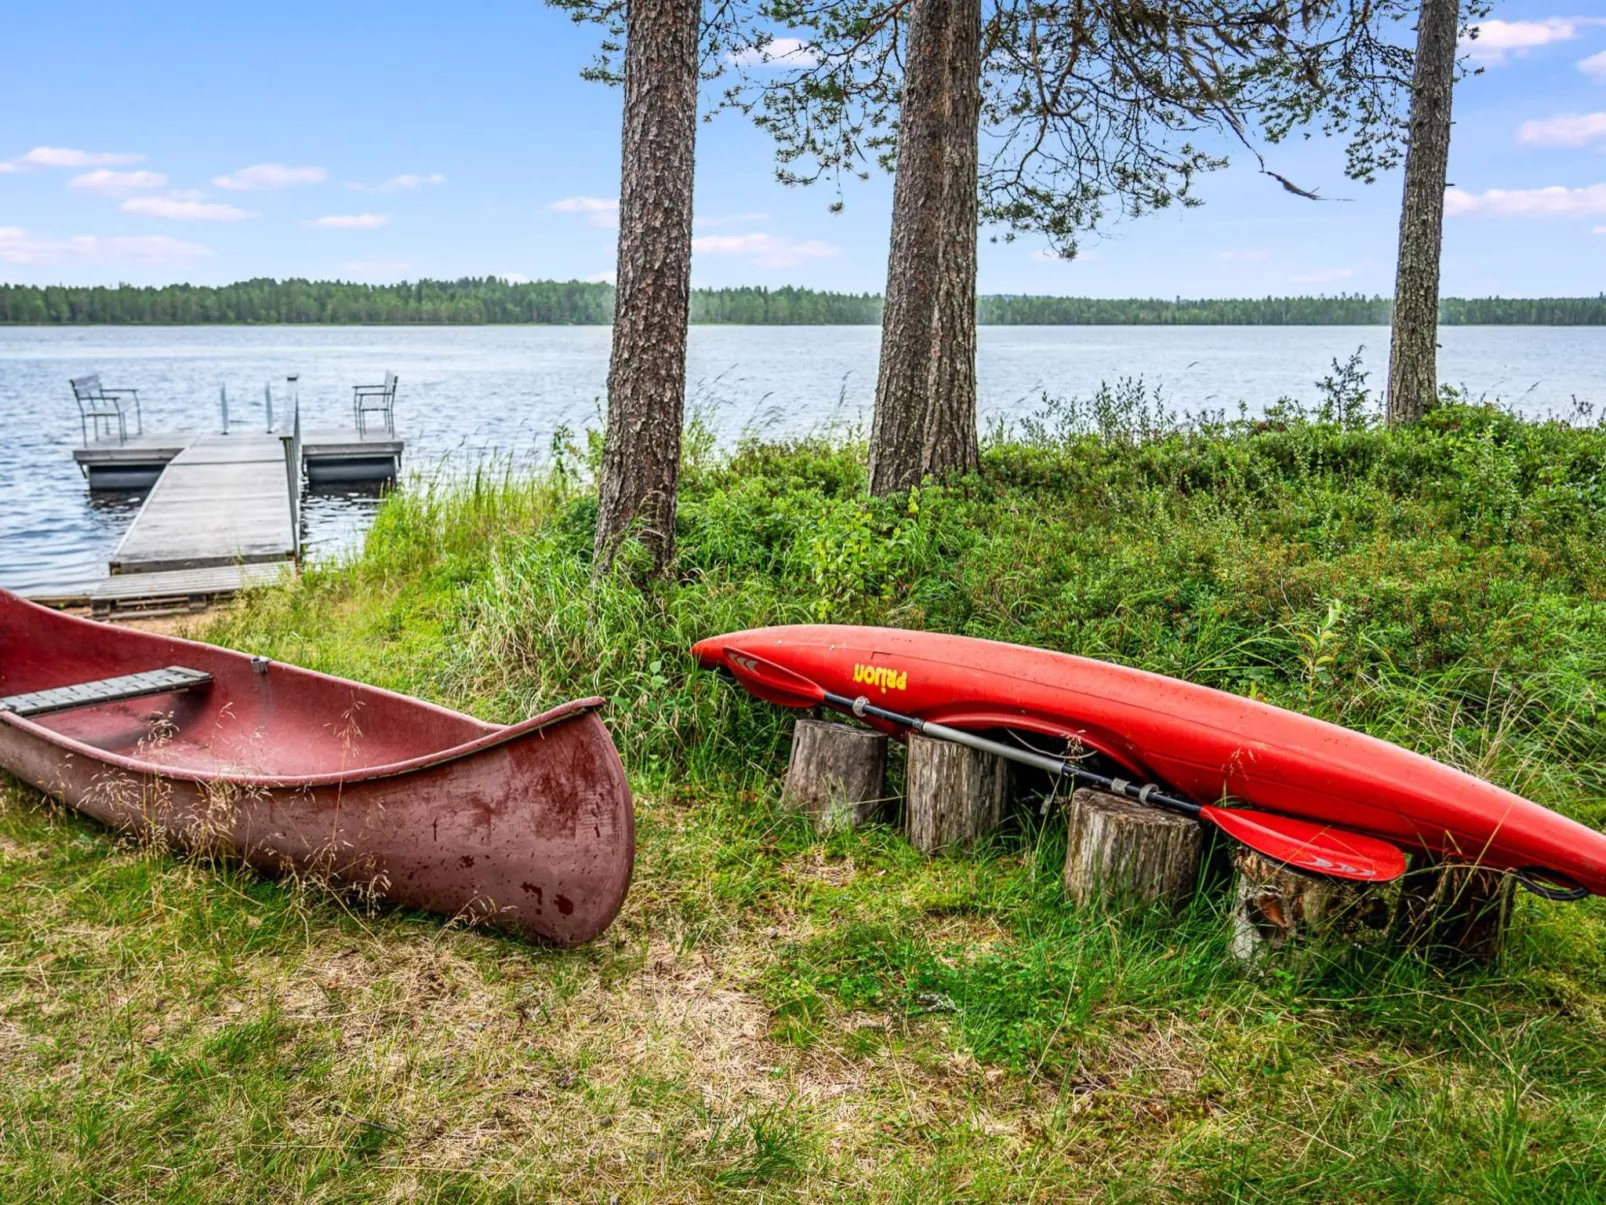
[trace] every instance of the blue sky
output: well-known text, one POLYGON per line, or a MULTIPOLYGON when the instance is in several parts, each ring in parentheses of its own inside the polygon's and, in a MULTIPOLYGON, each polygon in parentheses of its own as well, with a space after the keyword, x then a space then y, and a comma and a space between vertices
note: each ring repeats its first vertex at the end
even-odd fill
MULTIPOLYGON (((613 268, 612 202, 618 186, 618 91, 580 80, 596 36, 539 3, 465 3, 92 4, 27 0, 9 8, 6 102, 0 117, 0 280, 35 283, 221 283, 259 275, 382 280, 493 274, 537 278, 601 278, 613 268)), ((1594 1, 1571 8, 1498 3, 1475 49, 1485 71, 1458 88, 1444 270, 1446 294, 1594 294, 1606 289, 1606 17, 1586 15, 1594 1)), ((1240 162, 1204 182, 1205 207, 1116 225, 1071 264, 1047 258, 1036 239, 981 247, 980 287, 986 292, 1215 296, 1391 290, 1400 181, 1397 172, 1368 187, 1343 179, 1341 147, 1318 141, 1272 150, 1269 165, 1343 203, 1302 202, 1240 162)), ((694 278, 697 285, 792 284, 859 291, 883 287, 891 187, 885 177, 846 187, 844 213, 828 213, 832 191, 778 185, 766 137, 732 114, 700 126, 694 278)))

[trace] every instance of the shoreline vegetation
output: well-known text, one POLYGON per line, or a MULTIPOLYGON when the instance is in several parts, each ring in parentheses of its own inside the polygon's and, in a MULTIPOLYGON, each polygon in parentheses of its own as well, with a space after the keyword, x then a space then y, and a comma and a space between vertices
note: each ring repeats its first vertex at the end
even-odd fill
MULTIPOLYGON (((257 279, 223 286, 93 287, 0 285, 0 325, 409 324, 500 324, 603 325, 611 321, 615 292, 610 284, 575 281, 511 282, 501 277, 378 285, 349 282, 257 279)), ((1125 299, 986 294, 977 298, 977 321, 984 325, 1389 325, 1390 299, 1354 295, 1219 299, 1125 299)), ((882 322, 882 299, 879 295, 824 292, 788 286, 779 288, 748 287, 692 290, 690 321, 695 324, 786 325, 873 325, 882 322)), ((1443 298, 1439 310, 1440 325, 1606 325, 1606 295, 1589 298, 1443 298)))
POLYGON ((822 838, 779 805, 792 718, 695 668, 686 650, 696 637, 760 624, 822 620, 949 630, 1112 659, 1316 714, 1448 761, 1591 825, 1606 823, 1606 431, 1593 415, 1539 422, 1449 399, 1411 427, 1384 428, 1356 373, 1338 372, 1314 408, 1286 401, 1255 421, 1181 421, 1136 384, 1117 385, 984 439, 981 473, 893 500, 867 497, 863 438, 854 433, 720 450, 695 419, 686 432, 674 572, 638 585, 627 570, 592 581, 597 436, 560 439, 539 471, 499 468, 404 488, 385 501, 362 550, 200 622, 199 636, 510 722, 568 697, 601 695, 638 799, 639 870, 616 928, 583 949, 551 950, 128 843, 18 787, 0 785, 0 893, 28 903, 0 919, 0 1195, 9 1199, 694 1200, 740 1191, 769 1199, 964 1200, 1595 1200, 1606 1177, 1606 900, 1566 906, 1521 895, 1500 964, 1450 970, 1411 952, 1363 946, 1250 970, 1232 961, 1219 882, 1180 917, 1078 911, 1063 900, 1064 818, 1026 806, 982 849, 924 859, 886 822, 822 838))

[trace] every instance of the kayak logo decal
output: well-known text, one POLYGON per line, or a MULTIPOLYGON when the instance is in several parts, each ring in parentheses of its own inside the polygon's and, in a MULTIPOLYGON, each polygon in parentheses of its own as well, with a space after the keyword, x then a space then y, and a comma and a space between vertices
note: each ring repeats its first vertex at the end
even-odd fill
POLYGON ((884 693, 889 689, 904 691, 907 687, 908 677, 907 671, 899 671, 891 667, 855 664, 853 668, 853 679, 855 683, 878 687, 884 693))

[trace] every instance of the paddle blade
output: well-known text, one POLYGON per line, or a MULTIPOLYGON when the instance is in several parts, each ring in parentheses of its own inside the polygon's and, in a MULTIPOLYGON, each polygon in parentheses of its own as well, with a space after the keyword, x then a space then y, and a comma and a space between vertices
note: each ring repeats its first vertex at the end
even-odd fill
POLYGON ((1255 811, 1205 806, 1199 816, 1219 826, 1225 833, 1271 859, 1310 874, 1366 882, 1388 882, 1404 874, 1406 867, 1404 852, 1388 842, 1323 824, 1255 811))
POLYGON ((798 673, 756 654, 738 648, 723 647, 717 662, 727 668, 742 686, 761 699, 781 705, 802 708, 823 704, 826 691, 818 684, 798 673))

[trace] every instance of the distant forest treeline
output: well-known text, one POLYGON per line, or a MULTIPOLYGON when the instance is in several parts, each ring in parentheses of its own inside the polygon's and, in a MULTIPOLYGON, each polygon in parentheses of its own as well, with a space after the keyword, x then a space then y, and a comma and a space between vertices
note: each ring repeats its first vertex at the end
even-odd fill
MULTIPOLYGON (((386 285, 259 279, 224 286, 86 287, 0 285, 0 324, 606 324, 612 317, 614 289, 603 283, 542 281, 517 283, 494 277, 386 285)), ((1199 300, 1123 299, 997 295, 978 297, 978 321, 998 325, 1383 325, 1389 321, 1389 299, 1356 295, 1199 300)), ((879 295, 818 292, 807 288, 746 288, 694 289, 690 318, 695 323, 752 324, 874 324, 881 319, 879 295)), ((1606 294, 1592 298, 1445 298, 1441 303, 1441 322, 1447 325, 1606 325, 1606 294)))

